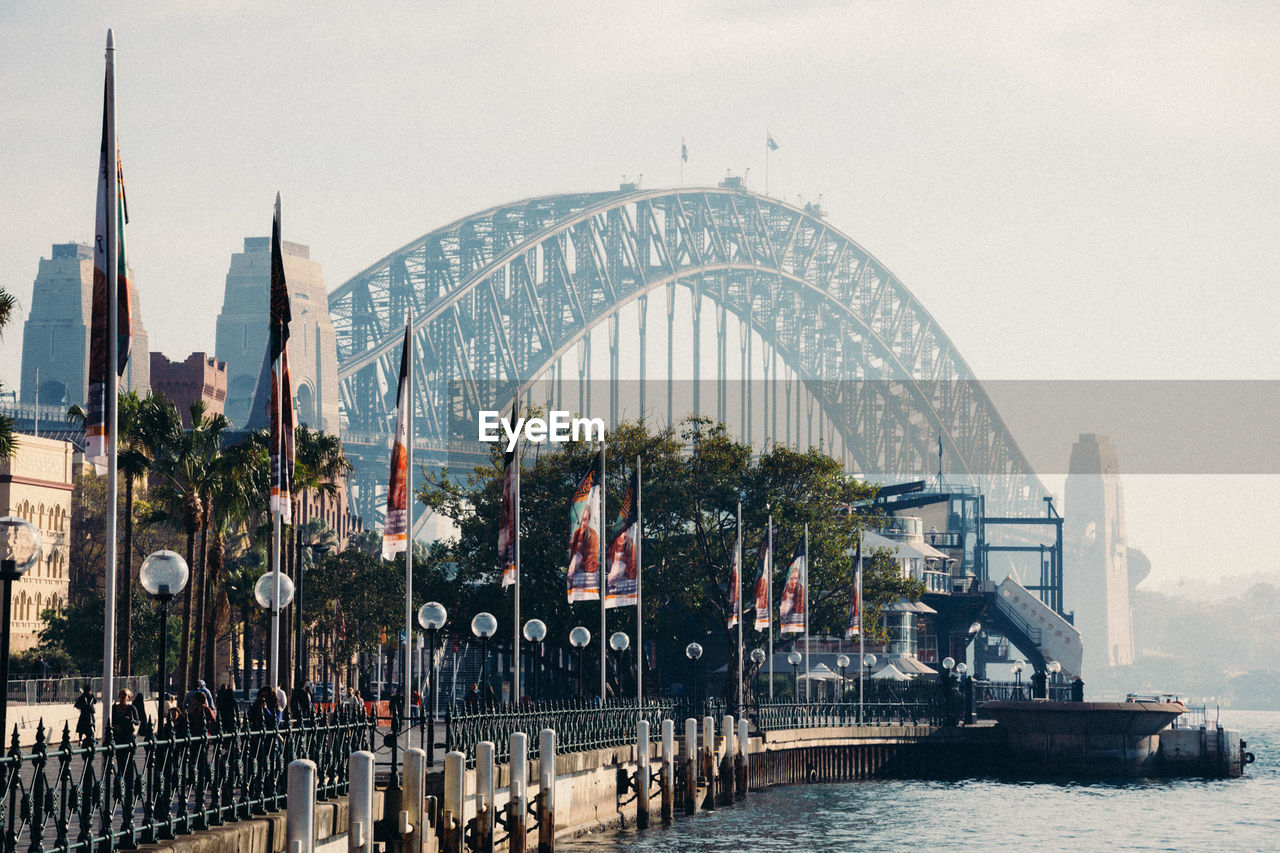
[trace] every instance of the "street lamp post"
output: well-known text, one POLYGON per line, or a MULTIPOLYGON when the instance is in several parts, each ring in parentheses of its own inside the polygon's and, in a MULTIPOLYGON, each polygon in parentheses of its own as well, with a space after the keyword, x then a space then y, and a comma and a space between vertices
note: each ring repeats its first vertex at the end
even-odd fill
POLYGON ((941 662, 942 671, 941 688, 943 707, 943 726, 954 726, 955 718, 952 708, 952 691, 954 674, 956 663, 954 658, 947 656, 941 662))
POLYGON ((956 670, 960 678, 960 686, 962 701, 963 714, 962 718, 965 725, 969 725, 975 722, 972 713, 972 679, 968 674, 968 665, 962 660, 956 665, 956 670))
POLYGON ((788 654, 787 660, 793 666, 793 701, 799 704, 798 675, 798 668, 803 659, 803 657, 800 652, 794 650, 788 654))
POLYGON ((698 698, 698 693, 697 662, 703 654, 703 649, 701 645, 695 642, 687 644, 686 651, 686 656, 691 662, 693 693, 692 697, 695 709, 697 708, 698 698))
POLYGON ((758 680, 760 668, 764 663, 766 659, 766 654, 761 648, 755 648, 750 654, 751 659, 756 666, 756 678, 753 679, 753 692, 756 698, 757 711, 759 710, 760 700, 758 685, 758 680))
POLYGON ((869 654, 862 656, 861 662, 864 673, 864 677, 859 687, 859 725, 864 724, 864 696, 866 686, 870 680, 872 671, 878 661, 877 657, 873 654, 869 654))
POLYGON ((539 696, 538 684, 541 659, 541 645, 545 638, 547 631, 545 623, 537 618, 526 621, 522 631, 525 640, 533 644, 534 650, 532 661, 532 688, 531 695, 534 702, 538 702, 539 696))
POLYGON ((1050 660, 1046 665, 1046 669, 1048 673, 1049 683, 1057 687, 1059 678, 1058 677, 1061 670, 1061 664, 1055 660, 1050 660))
MULTIPOLYGON (((275 571, 264 574, 255 584, 254 595, 259 606, 272 613, 272 648, 278 651, 278 645, 279 613, 281 609, 288 607, 294 596, 294 584, 287 575, 275 571), (276 590, 279 590, 279 601, 275 600, 276 590)), ((269 680, 272 691, 279 691, 278 676, 278 660, 274 652, 270 661, 269 680)))
POLYGON ((1022 660, 1016 660, 1012 665, 1012 669, 1015 675, 1017 700, 1022 700, 1022 695, 1021 685, 1022 679, 1022 673, 1025 667, 1025 662, 1022 660))
POLYGON ((140 569, 139 580, 145 591, 157 600, 160 612, 159 658, 158 666, 159 692, 157 731, 167 720, 167 701, 168 613, 171 600, 185 589, 189 579, 189 567, 182 556, 170 550, 161 550, 148 555, 140 569))
POLYGON ((480 699, 482 708, 490 711, 491 705, 487 698, 489 689, 487 661, 487 652, 489 639, 497 632, 497 620, 493 615, 487 612, 482 612, 473 617, 471 624, 471 629, 474 635, 482 640, 482 678, 480 699))
POLYGON ((0 607, 0 685, 0 737, 4 733, 7 720, 7 704, 10 646, 12 591, 13 582, 20 579, 39 559, 42 547, 41 538, 36 527, 26 520, 12 516, 0 517, 0 580, 2 584, 3 603, 0 607))
POLYGON ((615 659, 615 672, 618 689, 618 697, 621 698, 623 683, 621 659, 624 652, 626 652, 630 644, 629 637, 625 632, 617 631, 610 636, 609 643, 610 648, 618 655, 615 659))
MULTIPOLYGON (((306 673, 307 655, 305 650, 303 620, 303 590, 305 575, 305 567, 299 559, 298 572, 298 579, 295 596, 296 602, 295 646, 296 650, 296 672, 295 677, 296 689, 301 690, 306 682, 306 673)), ((317 570, 323 557, 331 550, 329 545, 315 543, 308 546, 312 552, 317 570)))
POLYGON ((585 698, 583 691, 583 660, 585 653, 585 648, 591 641, 591 632, 583 626, 577 626, 571 630, 569 637, 570 643, 577 650, 578 658, 578 680, 577 693, 580 698, 585 698))
POLYGON ((851 660, 846 654, 839 654, 836 660, 837 666, 840 671, 841 680, 840 683, 840 692, 839 701, 843 703, 845 687, 846 672, 851 660))
POLYGON ((435 743, 434 732, 436 689, 438 671, 435 665, 435 652, 437 632, 447 621, 447 611, 441 603, 432 601, 420 606, 417 616, 419 624, 428 634, 428 645, 427 649, 431 675, 428 687, 427 703, 422 715, 425 720, 425 730, 427 738, 426 750, 428 765, 433 764, 435 743))

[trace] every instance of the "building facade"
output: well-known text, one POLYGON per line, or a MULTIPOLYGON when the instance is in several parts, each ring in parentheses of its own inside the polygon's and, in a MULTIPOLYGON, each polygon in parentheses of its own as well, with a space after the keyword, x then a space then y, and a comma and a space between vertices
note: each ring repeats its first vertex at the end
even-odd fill
POLYGON ((190 406, 197 400, 204 402, 206 415, 223 414, 227 393, 227 365, 204 352, 191 353, 183 362, 173 362, 162 354, 152 352, 150 358, 150 377, 153 392, 161 394, 176 406, 181 417, 184 428, 191 428, 190 406))
MULTIPOLYGON (((315 430, 337 435, 339 428, 336 340, 329 313, 327 288, 319 264, 310 259, 308 246, 282 241, 282 253, 291 302, 289 361, 298 421, 315 430)), ((246 428, 251 422, 251 410, 268 343, 268 302, 271 259, 269 237, 245 237, 243 251, 233 254, 226 280, 223 307, 217 321, 216 358, 227 365, 226 415, 235 428, 246 428)))
MULTIPOLYGON (((53 244, 50 257, 40 259, 30 310, 24 325, 20 394, 21 403, 57 406, 63 411, 73 405, 85 406, 88 392, 88 360, 92 311, 93 251, 91 246, 79 243, 53 244)), ((134 280, 132 292, 132 336, 131 355, 120 387, 146 394, 150 387, 150 364, 148 335, 143 325, 138 288, 134 280)))
POLYGON ((76 454, 75 446, 68 442, 18 434, 18 450, 12 458, 0 461, 0 516, 12 515, 25 519, 38 528, 43 546, 42 558, 12 587, 11 649, 16 652, 38 645, 38 635, 44 624, 40 616, 44 610, 62 610, 68 598, 69 580, 68 566, 71 501, 76 454))

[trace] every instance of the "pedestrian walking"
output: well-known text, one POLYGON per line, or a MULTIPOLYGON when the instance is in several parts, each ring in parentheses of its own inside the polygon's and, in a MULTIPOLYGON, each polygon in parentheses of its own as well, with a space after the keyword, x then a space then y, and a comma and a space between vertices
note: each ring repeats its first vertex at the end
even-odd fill
POLYGON ((76 727, 76 732, 83 746, 86 739, 91 738, 96 730, 96 698, 87 682, 82 686, 82 691, 73 704, 73 708, 79 712, 76 727))

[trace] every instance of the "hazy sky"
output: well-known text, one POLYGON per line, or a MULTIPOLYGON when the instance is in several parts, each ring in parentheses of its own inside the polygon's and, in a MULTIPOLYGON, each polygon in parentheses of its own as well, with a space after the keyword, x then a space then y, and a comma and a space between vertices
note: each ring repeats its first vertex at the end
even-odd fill
MULTIPOLYGON (((28 304, 38 261, 53 243, 91 238, 106 30, 116 28, 119 129, 132 219, 127 237, 153 348, 177 358, 212 345, 229 257, 246 235, 266 235, 275 191, 285 196, 285 238, 309 244, 332 288, 398 246, 465 213, 529 195, 614 187, 625 176, 651 187, 678 183, 680 137, 690 146, 684 184, 715 183, 731 170, 762 191, 766 127, 782 146, 770 159, 770 194, 823 202, 829 220, 883 260, 926 305, 981 378, 1280 378, 1276 269, 1280 268, 1280 7, 1269 3, 868 4, 740 1, 696 3, 423 2, 11 3, 0 5, 0 144, 6 166, 0 210, 0 282, 28 304)), ((1189 512, 1215 542, 1224 525, 1253 542, 1253 527, 1280 528, 1280 511, 1256 505, 1264 484, 1225 479, 1203 487, 1227 503, 1180 496, 1146 477, 1128 484, 1130 533, 1154 558, 1153 582, 1207 571, 1255 571, 1253 547, 1222 558, 1179 542, 1189 512)), ((0 378, 11 388, 19 376, 20 321, 0 346, 0 378)))

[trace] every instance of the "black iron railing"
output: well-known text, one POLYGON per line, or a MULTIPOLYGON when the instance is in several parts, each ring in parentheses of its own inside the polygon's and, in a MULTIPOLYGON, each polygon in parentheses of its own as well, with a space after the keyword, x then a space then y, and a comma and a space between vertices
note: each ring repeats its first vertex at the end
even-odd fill
POLYGON ((715 699, 695 704, 669 699, 647 699, 642 706, 633 701, 613 701, 602 704, 579 701, 543 702, 517 707, 447 715, 445 744, 449 751, 460 751, 466 753, 469 767, 475 763, 475 745, 485 741, 494 743, 496 760, 500 763, 509 759, 509 737, 517 731, 528 735, 528 758, 538 757, 539 733, 547 727, 556 731, 558 752, 567 753, 620 746, 634 743, 637 722, 642 718, 649 722, 651 740, 661 738, 661 720, 670 718, 678 723, 690 716, 700 717, 709 714, 718 718, 726 713, 724 702, 715 699))
MULTIPOLYGON (((975 704, 993 701, 1023 701, 1032 699, 1032 689, 1029 679, 1020 683, 1010 682, 973 681, 974 700, 975 704)), ((1047 698, 1052 701, 1071 701, 1071 685, 1047 685, 1047 698)))
POLYGON ((0 759, 0 843, 3 853, 58 851, 126 849, 283 808, 287 766, 293 759, 308 758, 317 764, 317 798, 326 799, 347 793, 350 752, 370 748, 372 730, 361 712, 350 710, 298 720, 282 728, 251 728, 245 724, 192 731, 166 724, 155 737, 132 738, 123 743, 99 743, 90 738, 77 745, 66 725, 57 744, 49 743, 42 724, 38 729, 36 743, 29 753, 22 753, 15 732, 9 753, 0 759))
POLYGON ((950 686, 931 680, 905 683, 869 681, 864 684, 865 691, 860 704, 857 686, 847 691, 842 702, 826 703, 766 703, 748 709, 748 715, 760 731, 836 726, 868 725, 941 725, 957 722, 962 712, 965 695, 955 682, 950 686))

